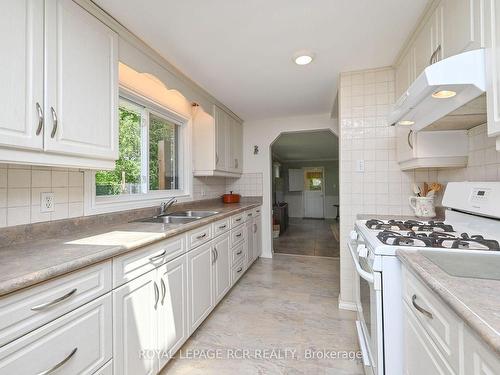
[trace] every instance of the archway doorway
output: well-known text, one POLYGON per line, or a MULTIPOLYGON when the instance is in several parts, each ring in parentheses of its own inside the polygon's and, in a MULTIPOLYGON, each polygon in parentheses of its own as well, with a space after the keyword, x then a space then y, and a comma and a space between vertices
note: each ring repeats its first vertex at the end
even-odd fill
POLYGON ((271 166, 272 194, 271 199, 273 210, 273 249, 275 253, 315 256, 334 257, 339 257, 339 153, 337 136, 328 130, 283 133, 271 144, 271 166))

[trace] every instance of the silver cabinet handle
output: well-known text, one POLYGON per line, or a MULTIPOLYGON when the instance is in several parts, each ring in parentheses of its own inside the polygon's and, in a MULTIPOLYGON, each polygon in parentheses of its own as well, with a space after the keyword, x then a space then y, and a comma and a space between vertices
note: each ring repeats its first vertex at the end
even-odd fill
POLYGON ((219 225, 218 229, 224 229, 228 226, 225 224, 220 226, 219 225))
POLYGON ((238 238, 242 236, 242 235, 241 231, 240 233, 236 234, 237 239, 238 238))
POLYGON ((43 127, 44 122, 43 111, 39 103, 37 101, 36 106, 36 107, 38 118, 38 124, 36 132, 36 135, 39 135, 43 127))
POLYGON ((235 219, 236 222, 238 222, 242 220, 241 216, 240 218, 235 219))
POLYGON ((441 51, 441 45, 438 45, 438 46, 434 52, 432 54, 429 61, 429 65, 431 65, 439 61, 439 57, 438 56, 441 51))
POLYGON ((149 260, 151 261, 155 261, 163 257, 166 253, 166 248, 163 252, 155 256, 150 257, 149 260))
POLYGON ((30 309, 33 311, 39 311, 53 306, 69 298, 76 293, 77 289, 76 287, 69 292, 68 293, 49 302, 48 302, 35 306, 30 309))
POLYGON ((219 157, 217 152, 216 154, 216 165, 220 164, 219 163, 219 157))
POLYGON ((237 252, 236 255, 238 255, 242 254, 242 250, 241 250, 237 252))
POLYGON ((157 285, 155 281, 154 284, 154 286, 155 300, 154 308, 156 311, 158 303, 159 299, 159 290, 157 285))
POLYGON ((411 149, 413 149, 413 144, 411 143, 411 139, 413 132, 413 130, 410 130, 408 134, 407 141, 410 148, 411 149))
POLYGON ((165 283, 162 277, 161 279, 161 284, 162 294, 161 305, 165 304, 164 303, 164 301, 166 294, 166 288, 165 283))
POLYGON ((213 249, 215 253, 215 257, 214 262, 217 261, 218 257, 218 251, 216 247, 215 245, 213 249))
POLYGON ((239 267, 237 271, 237 273, 243 272, 242 271, 242 267, 239 267))
POLYGON ((206 237, 208 235, 205 233, 201 234, 203 235, 199 235, 195 238, 199 239, 202 239, 206 237))
POLYGON ((216 260, 216 256, 215 251, 216 250, 212 249, 212 264, 214 264, 216 260))
POLYGON ((416 303, 417 296, 414 294, 412 297, 412 303, 415 309, 421 313, 426 316, 430 319, 433 319, 433 314, 427 310, 423 308, 416 303))
POLYGON ((254 226, 254 228, 253 232, 256 233, 257 231, 257 224, 252 225, 254 226))
POLYGON ((251 213, 248 213, 247 216, 250 217, 254 214, 251 213))
POLYGON ((52 106, 51 108, 51 112, 52 116, 53 126, 51 134, 51 138, 54 138, 56 134, 58 126, 58 119, 57 114, 54 108, 52 106))
POLYGON ((46 375, 54 373, 55 371, 61 367, 71 359, 76 353, 78 349, 76 346, 71 352, 70 354, 57 364, 51 368, 42 372, 41 372, 36 375, 46 375))

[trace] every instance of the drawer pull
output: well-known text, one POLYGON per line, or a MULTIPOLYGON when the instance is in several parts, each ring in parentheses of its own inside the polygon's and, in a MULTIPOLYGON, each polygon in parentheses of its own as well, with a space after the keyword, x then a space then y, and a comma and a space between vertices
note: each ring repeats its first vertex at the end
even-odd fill
POLYGON ((76 346, 69 355, 60 362, 53 367, 49 369, 39 373, 36 375, 46 375, 54 373, 55 371, 61 367, 71 359, 76 353, 78 349, 76 346))
POLYGON ((240 217, 234 220, 237 222, 238 222, 242 220, 242 218, 240 217))
POLYGON ((150 261, 155 261, 165 256, 166 254, 166 248, 163 252, 155 256, 149 258, 150 261))
POLYGON ((206 237, 208 235, 205 233, 201 234, 203 235, 199 235, 195 238, 199 239, 202 239, 206 237))
POLYGON ((242 235, 241 231, 240 233, 236 234, 237 239, 238 238, 242 236, 242 235))
POLYGON ((242 271, 242 267, 239 267, 237 271, 237 273, 243 272, 242 271))
POLYGON ((166 288, 165 283, 162 277, 161 279, 161 286, 162 294, 161 305, 165 304, 164 303, 164 301, 166 294, 166 288))
POLYGON ((418 311, 429 318, 429 319, 433 319, 433 314, 420 306, 416 303, 417 296, 413 294, 412 299, 412 303, 416 310, 418 311))
POLYGON ((155 281, 154 283, 154 288, 155 300, 154 309, 156 310, 158 305, 159 299, 159 290, 157 285, 155 281))
POLYGON ((226 228, 228 226, 225 224, 220 226, 219 225, 218 229, 222 229, 221 230, 226 228))
POLYGON ((32 311, 39 311, 48 308, 61 302, 69 298, 76 293, 77 289, 76 287, 69 292, 68 293, 49 302, 38 305, 31 308, 32 311))
POLYGON ((248 213, 247 216, 250 217, 252 216, 252 213, 248 213))
POLYGON ((235 254, 237 255, 241 255, 242 254, 242 250, 240 250, 235 254))

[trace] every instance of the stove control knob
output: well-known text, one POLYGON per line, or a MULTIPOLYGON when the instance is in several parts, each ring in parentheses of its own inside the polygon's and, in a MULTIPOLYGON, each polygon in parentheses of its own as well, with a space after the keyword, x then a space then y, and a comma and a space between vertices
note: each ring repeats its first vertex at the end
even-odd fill
POLYGON ((358 244, 357 250, 359 257, 364 258, 366 258, 368 255, 368 250, 365 245, 361 245, 363 244, 359 245, 358 244))
POLYGON ((352 241, 356 241, 358 238, 358 233, 354 230, 353 229, 350 233, 350 238, 352 241))

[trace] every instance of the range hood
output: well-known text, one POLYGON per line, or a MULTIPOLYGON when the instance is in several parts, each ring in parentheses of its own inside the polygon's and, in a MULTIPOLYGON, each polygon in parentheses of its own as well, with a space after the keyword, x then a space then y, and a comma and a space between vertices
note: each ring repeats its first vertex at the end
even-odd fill
POLYGON ((427 67, 417 78, 395 104, 388 118, 390 125, 411 125, 412 131, 449 130, 466 130, 486 122, 486 108, 485 53, 484 49, 478 49, 447 58, 427 67))

